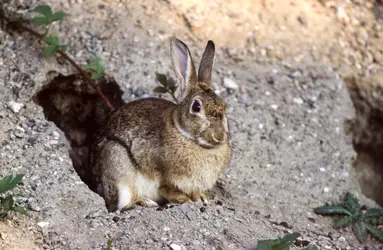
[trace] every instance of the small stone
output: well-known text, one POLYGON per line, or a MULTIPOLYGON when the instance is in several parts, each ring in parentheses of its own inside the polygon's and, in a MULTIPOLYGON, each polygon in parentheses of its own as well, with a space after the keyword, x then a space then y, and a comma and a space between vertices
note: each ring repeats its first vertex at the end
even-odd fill
POLYGON ((60 134, 56 131, 53 131, 52 136, 53 134, 54 139, 56 139, 60 138, 60 134))
POLYGON ((308 22, 307 23, 307 18, 304 16, 299 16, 298 15, 297 20, 302 24, 300 25, 307 26, 308 22))
POLYGON ((14 113, 18 113, 24 105, 23 103, 19 103, 12 101, 11 100, 8 104, 8 106, 14 113))
POLYGON ((114 216, 113 219, 113 221, 117 223, 119 220, 120 222, 120 217, 116 216, 114 216))
POLYGON ((49 222, 48 222, 40 221, 42 222, 38 222, 37 225, 41 228, 43 228, 49 225, 49 222))
POLYGON ((278 105, 274 104, 272 104, 271 107, 272 109, 277 110, 278 109, 278 105))
POLYGON ((18 138, 23 138, 25 133, 25 130, 23 128, 19 127, 17 127, 14 132, 14 135, 18 138))
POLYGON ((214 223, 214 227, 219 228, 221 227, 221 223, 217 221, 218 222, 214 223))
POLYGON ((41 210, 41 208, 37 205, 33 203, 31 204, 30 205, 30 209, 33 211, 40 212, 41 210))
POLYGON ((227 89, 237 90, 239 87, 237 83, 233 80, 229 78, 226 77, 223 79, 223 83, 224 87, 229 88, 227 89))
POLYGON ((0 237, 3 241, 4 240, 7 238, 7 234, 3 232, 0 232, 0 237))
POLYGON ((327 187, 326 187, 322 190, 326 193, 328 193, 330 189, 327 187))
POLYGON ((181 246, 180 246, 176 244, 172 243, 171 245, 170 243, 170 248, 173 250, 182 250, 181 246))
POLYGON ((301 105, 302 103, 303 105, 303 100, 300 98, 295 98, 292 100, 296 103, 301 105))
POLYGON ((314 218, 310 217, 309 216, 308 220, 313 223, 316 223, 316 220, 314 218))
POLYGON ((170 228, 168 227, 164 227, 163 230, 166 231, 170 231, 170 228))

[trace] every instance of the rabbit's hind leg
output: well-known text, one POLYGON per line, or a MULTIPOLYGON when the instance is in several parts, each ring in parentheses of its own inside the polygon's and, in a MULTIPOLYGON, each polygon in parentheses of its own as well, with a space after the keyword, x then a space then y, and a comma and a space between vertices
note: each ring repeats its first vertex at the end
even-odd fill
POLYGON ((135 187, 136 170, 127 153, 125 147, 116 141, 106 140, 98 155, 97 165, 98 164, 101 176, 101 182, 98 189, 99 194, 104 198, 106 206, 109 212, 113 212, 117 210, 125 210, 133 206, 137 198, 137 191, 135 187))

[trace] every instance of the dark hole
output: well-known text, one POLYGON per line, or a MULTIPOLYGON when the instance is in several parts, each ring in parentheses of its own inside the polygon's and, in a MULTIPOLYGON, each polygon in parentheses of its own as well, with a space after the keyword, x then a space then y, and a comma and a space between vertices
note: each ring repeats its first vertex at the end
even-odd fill
MULTIPOLYGON (((95 191, 95 184, 91 182, 91 173, 87 171, 88 155, 89 146, 92 142, 97 132, 101 127, 111 111, 105 103, 88 83, 84 81, 80 75, 76 74, 65 76, 53 71, 47 74, 47 83, 33 98, 34 102, 42 106, 46 119, 55 123, 64 133, 71 146, 69 153, 74 167, 81 179, 91 190, 95 191)), ((113 78, 105 77, 97 82, 99 87, 115 108, 120 107, 123 103, 122 96, 123 92, 113 78)))
POLYGON ((363 194, 376 201, 379 205, 383 206, 383 194, 381 191, 383 188, 383 100, 383 74, 365 78, 349 77, 345 79, 346 86, 348 87, 349 93, 355 108, 355 118, 345 123, 346 127, 352 136, 354 149, 358 153, 353 165, 354 169, 356 173, 356 177, 361 187, 363 194))

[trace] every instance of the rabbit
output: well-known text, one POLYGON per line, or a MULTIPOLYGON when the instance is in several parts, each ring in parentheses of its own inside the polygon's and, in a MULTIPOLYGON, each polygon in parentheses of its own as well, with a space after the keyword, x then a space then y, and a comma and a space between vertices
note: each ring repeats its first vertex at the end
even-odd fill
POLYGON ((105 201, 106 207, 109 212, 120 211, 133 208, 137 205, 148 207, 154 207, 167 203, 180 204, 200 200, 207 202, 208 198, 204 192, 211 189, 231 160, 232 154, 228 139, 229 131, 226 114, 227 105, 224 100, 213 92, 211 79, 215 52, 215 46, 213 41, 208 41, 206 48, 202 57, 197 75, 190 51, 184 43, 176 38, 172 38, 170 44, 173 65, 179 84, 182 99, 178 104, 159 98, 147 98, 139 99, 123 105, 111 114, 93 146, 91 154, 91 169, 95 177, 96 191, 105 201))

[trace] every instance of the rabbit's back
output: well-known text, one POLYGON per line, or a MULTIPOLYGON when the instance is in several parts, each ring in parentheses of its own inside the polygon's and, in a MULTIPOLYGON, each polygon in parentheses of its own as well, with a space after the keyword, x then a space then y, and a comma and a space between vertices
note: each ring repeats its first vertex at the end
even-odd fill
POLYGON ((165 119, 164 119, 169 112, 169 108, 173 108, 177 105, 169 101, 157 98, 146 98, 134 101, 133 101, 124 105, 112 114, 109 118, 106 125, 106 129, 108 132, 120 137, 122 139, 127 140, 131 139, 129 136, 142 139, 152 137, 159 133, 163 128, 164 130, 165 119))

